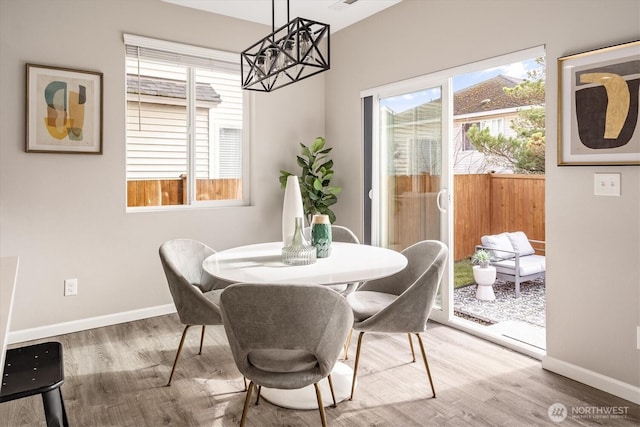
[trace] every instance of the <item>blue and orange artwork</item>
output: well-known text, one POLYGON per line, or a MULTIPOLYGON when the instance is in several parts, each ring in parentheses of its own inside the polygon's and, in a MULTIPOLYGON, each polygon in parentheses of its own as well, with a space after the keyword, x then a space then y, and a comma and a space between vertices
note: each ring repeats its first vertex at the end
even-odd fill
POLYGON ((43 95, 46 105, 46 115, 44 118, 44 125, 50 136, 58 140, 63 140, 67 138, 71 141, 83 141, 83 130, 85 119, 85 107, 87 100, 87 90, 86 86, 79 84, 73 86, 69 83, 64 81, 52 81, 45 86, 43 95))

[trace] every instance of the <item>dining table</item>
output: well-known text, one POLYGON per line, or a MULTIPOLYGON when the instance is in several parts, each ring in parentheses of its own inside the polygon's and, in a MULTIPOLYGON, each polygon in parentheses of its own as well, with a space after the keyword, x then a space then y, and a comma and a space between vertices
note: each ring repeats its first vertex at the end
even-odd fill
MULTIPOLYGON (((203 260, 203 268, 206 273, 228 282, 237 283, 299 284, 310 285, 336 285, 368 281, 392 275, 404 269, 408 263, 406 257, 398 251, 382 247, 363 244, 332 242, 330 256, 318 259, 310 265, 288 265, 282 262, 282 242, 267 242, 231 248, 217 252, 203 260)), ((302 389, 292 390, 274 389, 263 387, 261 393, 265 399, 279 406, 296 409, 318 409, 314 386, 309 386, 302 389)), ((337 362, 332 372, 332 379, 337 403, 350 397, 353 371, 346 363, 337 362)), ((328 382, 323 380, 319 384, 324 395, 330 395, 328 382)))

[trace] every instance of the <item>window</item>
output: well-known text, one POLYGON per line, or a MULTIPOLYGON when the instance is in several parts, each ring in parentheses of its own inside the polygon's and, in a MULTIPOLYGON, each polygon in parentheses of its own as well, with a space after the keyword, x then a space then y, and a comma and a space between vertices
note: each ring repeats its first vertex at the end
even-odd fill
POLYGON ((461 125, 461 131, 460 135, 461 143, 461 149, 464 151, 475 151, 477 150, 472 141, 468 138, 467 133, 471 127, 475 126, 482 130, 488 128, 491 136, 495 136, 505 133, 504 126, 504 121, 501 117, 496 119, 485 120, 463 123, 461 125))
POLYGON ((504 122, 502 118, 497 118, 499 119, 483 120, 480 123, 480 130, 488 128, 491 135, 496 136, 500 134, 504 134, 504 122))
POLYGON ((464 151, 473 151, 477 150, 472 141, 468 138, 467 133, 473 126, 480 127, 480 122, 471 122, 462 124, 461 141, 461 149, 464 151))
POLYGON ((248 141, 247 132, 248 102, 241 88, 240 55, 125 34, 126 58, 126 97, 127 107, 126 146, 127 208, 167 206, 229 206, 246 204, 248 192, 248 141))

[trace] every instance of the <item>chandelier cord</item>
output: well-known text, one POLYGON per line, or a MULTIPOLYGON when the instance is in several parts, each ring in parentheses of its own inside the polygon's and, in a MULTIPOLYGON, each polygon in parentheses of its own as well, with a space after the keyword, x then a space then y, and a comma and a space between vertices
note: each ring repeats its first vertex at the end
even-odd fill
MULTIPOLYGON (((275 0, 272 0, 272 33, 275 33, 275 0)), ((287 22, 290 22, 290 15, 289 0, 287 0, 287 22)), ((275 42, 275 37, 274 40, 275 42)))

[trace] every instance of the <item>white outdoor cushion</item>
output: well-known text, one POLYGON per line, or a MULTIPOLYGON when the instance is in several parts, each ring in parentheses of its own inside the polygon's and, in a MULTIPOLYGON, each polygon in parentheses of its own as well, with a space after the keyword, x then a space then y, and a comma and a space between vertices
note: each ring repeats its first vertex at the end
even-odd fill
MULTIPOLYGON (((545 262, 545 257, 540 255, 527 255, 529 256, 519 258, 519 276, 523 277, 545 272, 546 267, 545 262)), ((491 264, 495 266, 497 273, 514 274, 515 270, 515 259, 510 259, 508 260, 504 260, 491 264)))
POLYGON ((481 241, 483 246, 487 247, 492 249, 492 255, 494 259, 504 259, 513 258, 514 254, 509 252, 516 252, 508 236, 508 233, 502 233, 497 235, 490 235, 482 236, 481 241), (504 251, 510 251, 508 252, 502 252, 504 251))
POLYGON ((535 250, 530 243, 525 233, 521 231, 516 231, 518 232, 506 233, 515 251, 519 253, 520 256, 524 256, 531 255, 535 254, 535 250))

